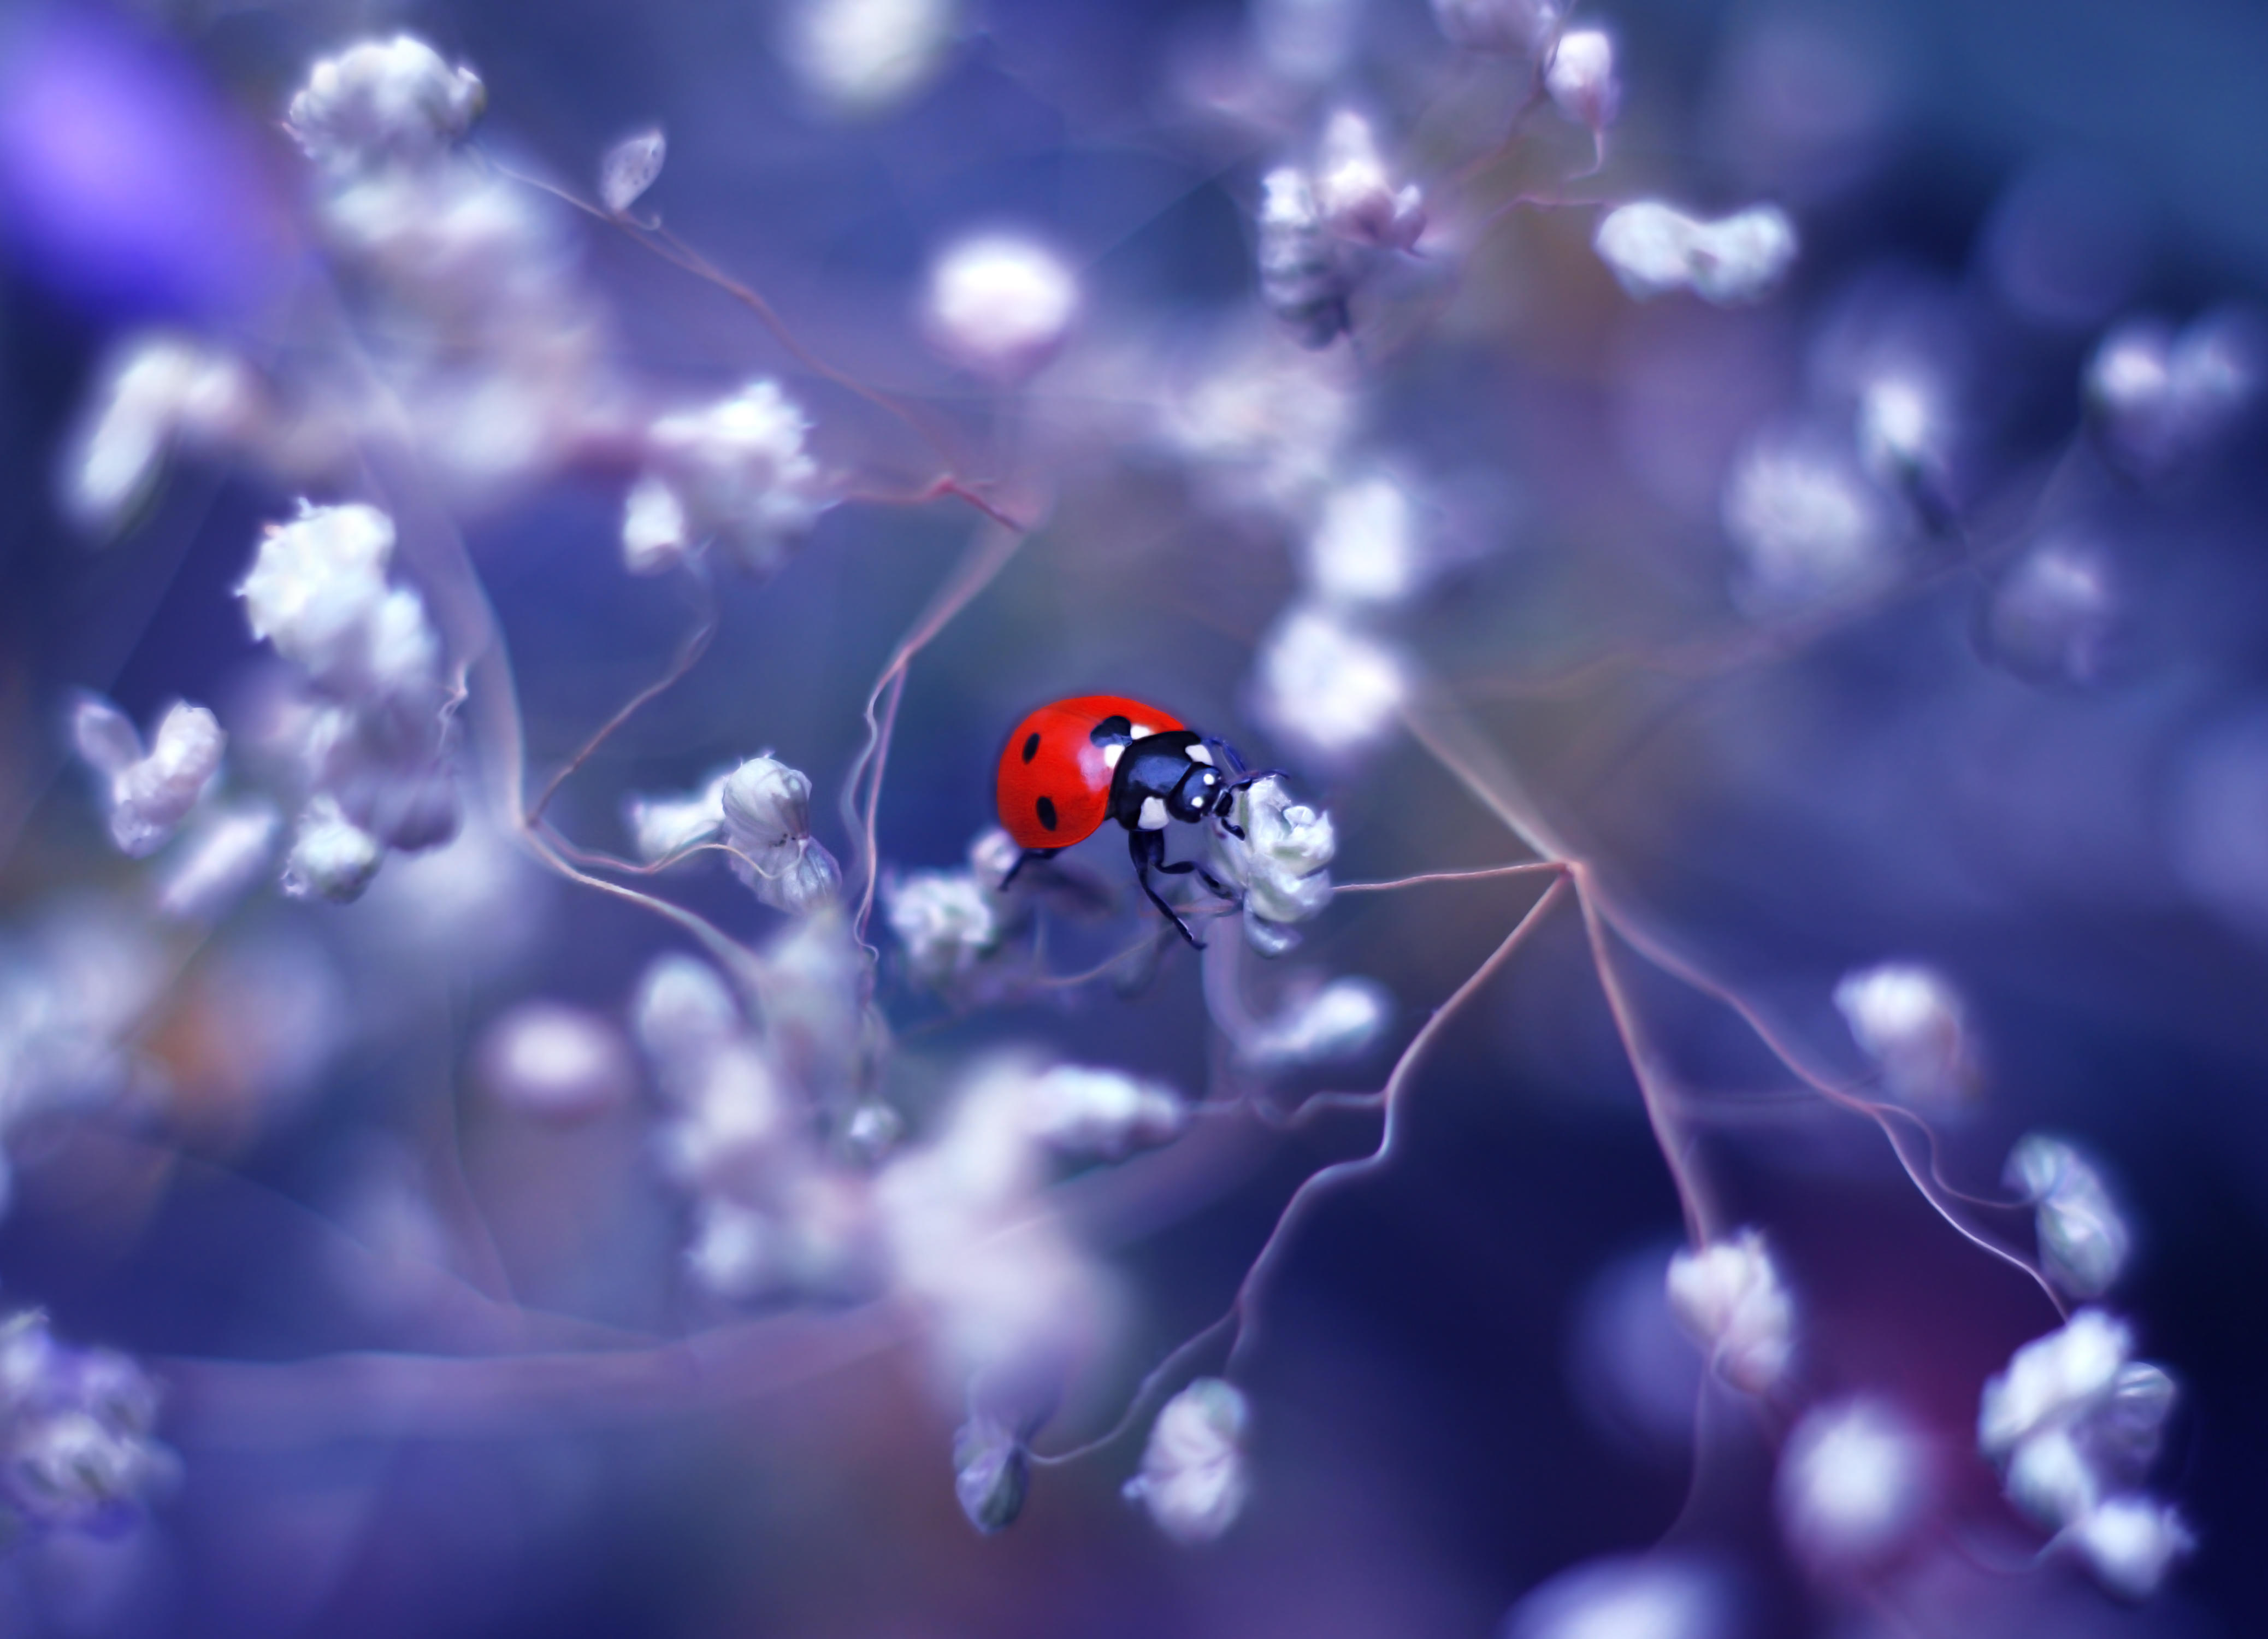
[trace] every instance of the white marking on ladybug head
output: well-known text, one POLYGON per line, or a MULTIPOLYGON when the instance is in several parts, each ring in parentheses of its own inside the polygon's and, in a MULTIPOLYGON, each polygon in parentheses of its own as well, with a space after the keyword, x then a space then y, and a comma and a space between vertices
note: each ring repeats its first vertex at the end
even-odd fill
POLYGON ((1163 798, 1152 794, 1144 799, 1138 816, 1138 829, 1151 831, 1163 831, 1169 824, 1169 817, 1163 798))
POLYGON ((1131 723, 1129 729, 1129 740, 1138 740, 1153 735, 1158 731, 1146 725, 1139 723, 1131 723))
POLYGON ((1124 744, 1113 742, 1102 747, 1102 762, 1105 769, 1115 771, 1125 749, 1124 744))
POLYGON ((1208 748, 1200 743, 1189 746, 1187 749, 1187 756, 1191 761, 1210 766, 1214 764, 1213 756, 1208 748))
POLYGON ((1217 777, 1212 772, 1209 771, 1203 775, 1201 783, 1209 788, 1217 783, 1217 777))

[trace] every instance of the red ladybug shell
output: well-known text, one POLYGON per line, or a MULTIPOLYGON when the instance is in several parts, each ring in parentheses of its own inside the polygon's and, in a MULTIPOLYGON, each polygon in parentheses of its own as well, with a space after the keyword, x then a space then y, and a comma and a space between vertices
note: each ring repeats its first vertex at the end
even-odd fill
POLYGON ((997 792, 999 822, 1020 845, 1031 850, 1066 847, 1093 834, 1108 816, 1113 770, 1090 736, 1094 727, 1116 715, 1127 718, 1136 736, 1183 729, 1183 723, 1155 707, 1124 697, 1091 696, 1066 698, 1036 709, 1021 721, 1009 738, 999 763, 997 792))

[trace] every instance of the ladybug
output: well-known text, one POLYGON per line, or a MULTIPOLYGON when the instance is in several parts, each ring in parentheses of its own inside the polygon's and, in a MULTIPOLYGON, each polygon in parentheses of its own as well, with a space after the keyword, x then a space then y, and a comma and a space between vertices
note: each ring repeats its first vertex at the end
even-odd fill
POLYGON ((1248 772, 1238 753, 1220 739, 1202 735, 1159 708, 1123 697, 1096 695, 1069 698, 1038 708, 1020 722, 1004 747, 998 767, 997 798, 1000 823, 1023 851, 1002 886, 1029 861, 1048 859, 1115 819, 1128 831, 1130 857, 1143 891, 1193 947, 1204 946, 1152 884, 1150 875, 1197 874, 1212 892, 1232 901, 1235 893, 1192 861, 1167 863, 1163 836, 1170 823, 1215 819, 1233 834, 1242 834, 1230 818, 1235 793, 1276 771, 1248 772))

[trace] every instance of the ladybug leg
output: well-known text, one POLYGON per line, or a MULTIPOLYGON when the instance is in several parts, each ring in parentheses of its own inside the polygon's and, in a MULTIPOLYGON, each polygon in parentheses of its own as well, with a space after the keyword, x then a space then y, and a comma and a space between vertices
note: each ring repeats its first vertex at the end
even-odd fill
POLYGON ((1157 890, 1149 878, 1152 868, 1171 875, 1194 867, 1186 863, 1178 870, 1165 861, 1162 832, 1136 830, 1130 831, 1130 853, 1137 872, 1138 880, 1146 896, 1192 947, 1200 949, 1204 948, 1172 905, 1157 890))
POLYGON ((1153 864, 1152 868, 1160 874, 1179 875, 1194 873, 1215 897, 1233 902, 1238 897, 1235 891, 1193 860, 1167 863, 1160 860, 1153 864))
POLYGON ((1022 851, 1015 862, 1003 876, 998 889, 1004 891, 1014 880, 1027 864, 1037 860, 1044 861, 1051 859, 1062 850, 1057 849, 1026 849, 1022 851))

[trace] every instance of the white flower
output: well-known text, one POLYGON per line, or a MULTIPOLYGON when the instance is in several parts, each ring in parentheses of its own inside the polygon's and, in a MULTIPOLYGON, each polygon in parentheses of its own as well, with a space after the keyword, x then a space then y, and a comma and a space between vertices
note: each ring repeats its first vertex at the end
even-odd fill
POLYGON ((114 844, 129 857, 144 857, 159 848, 195 807, 217 773, 227 737, 209 709, 176 702, 160 720, 146 756, 131 722, 110 703, 92 695, 81 698, 73 714, 73 738, 81 757, 107 779, 107 802, 109 828, 114 844))
POLYGON ((1762 618, 1854 601, 1880 587, 1895 569, 1895 525, 1884 498, 1841 453, 1814 436, 1775 432, 1760 436, 1742 451, 1727 477, 1720 505, 1722 525, 1742 563, 1736 597, 1751 616, 1762 618))
POLYGON ((1282 167, 1263 178, 1263 196, 1256 221, 1256 261, 1262 301, 1304 347, 1323 348, 1350 327, 1347 301, 1352 281, 1325 221, 1308 178, 1294 167, 1282 167))
POLYGON ((836 900, 841 888, 840 871, 832 855, 811 837, 809 821, 810 780, 803 773, 765 755, 741 763, 725 779, 721 794, 723 824, 734 872, 765 904, 800 917, 836 900))
POLYGON ((1987 1456, 1999 1457, 2011 1451, 2019 1441, 2042 1428, 2076 1420, 2109 1403, 2132 1354, 2132 1340, 2129 1329, 2100 1310, 2086 1309, 2076 1312, 2062 1328, 2018 1348, 2006 1371, 1990 1380, 1983 1392, 1979 1424, 1979 1442, 1987 1456))
POLYGON ((2060 1288, 2080 1297, 2098 1297, 2116 1281, 2131 1251, 2132 1236, 2100 1174, 2073 1146, 2058 1139, 2036 1133, 2019 1141, 2006 1168, 2009 1181, 2021 1188, 2036 1207, 2037 1234, 2046 1270, 2060 1288))
POLYGON ((983 233, 961 239, 947 246, 932 264, 922 316, 925 334, 939 351, 963 366, 1007 381, 1020 379, 1046 361, 1062 343, 1079 311, 1080 290, 1072 270, 1057 253, 1035 240, 1015 233, 983 233))
POLYGON ((2195 1539, 2176 1510, 2145 1496, 2127 1495, 2108 1499, 2068 1527, 2058 1539, 2082 1554, 2099 1579, 2126 1598, 2140 1599, 2154 1592, 2174 1564, 2194 1550, 2195 1539))
POLYGON ((631 1008, 633 1030, 643 1048, 657 1065, 666 1093, 682 1103, 688 1097, 688 1085, 709 1057, 740 1036, 746 1027, 742 1015, 725 981, 709 963, 674 951, 655 958, 643 973, 631 1008))
POLYGON ((2262 372, 2263 342, 2255 320, 2239 312, 2222 312, 2200 317, 2177 334, 2164 321, 2145 318, 2126 321, 2107 334, 2088 366, 2085 394, 2102 436, 2115 456, 2142 476, 2154 477, 2210 450, 2257 393, 2262 372))
POLYGON ((1558 37, 1544 76, 1546 89, 1562 114, 1596 133, 1613 122, 1620 107, 1621 86, 1616 75, 1612 39, 1602 30, 1586 29, 1568 32, 1558 37))
POLYGON ((1907 1540, 1930 1499, 1931 1480, 1928 1452, 1919 1435, 1899 1412, 1880 1401, 1861 1399, 1814 1410, 1797 1425, 1782 1452, 1777 1483, 1778 1510, 1791 1542, 1808 1561, 1824 1569, 1877 1561, 1907 1540))
POLYGON ((808 90, 848 114, 878 113, 906 99, 928 81, 943 63, 959 19, 954 0, 799 0, 788 14, 784 55, 808 90))
POLYGON ((1359 244, 1403 251, 1412 247, 1423 233, 1426 219, 1421 190, 1415 183, 1395 188, 1388 178, 1371 127, 1360 114, 1342 108, 1331 116, 1322 137, 1312 185, 1313 202, 1324 225, 1334 236, 1359 244))
POLYGON ((1026 1446, 1012 1427, 997 1417, 978 1414, 957 1432, 954 1450, 956 1496, 966 1516, 978 1531, 988 1535, 1006 1528, 1020 1514, 1028 1488, 1029 1464, 1026 1446))
POLYGON ((1472 50, 1514 55, 1537 54, 1549 41, 1561 21, 1561 9, 1555 0, 1432 0, 1433 13, 1445 35, 1454 44, 1472 50))
POLYGON ((633 1078, 631 1061, 617 1029, 588 1012, 549 1000, 521 1002, 491 1023, 483 1033, 475 1054, 486 1089, 504 1106, 524 1115, 562 1123, 587 1119, 620 1106, 629 1097, 633 1078))
POLYGON ((284 892, 295 898, 315 897, 343 904, 359 897, 378 873, 385 851, 379 839, 348 820, 335 796, 320 793, 312 799, 300 816, 281 882, 284 892))
POLYGON ((1666 1285, 1671 1305, 1682 1323, 1707 1347, 1715 1368, 1730 1384, 1749 1392, 1761 1393, 1780 1381, 1793 1355, 1793 1308, 1759 1232, 1748 1229, 1728 1241, 1715 1242, 1698 1251, 1682 1248, 1671 1259, 1666 1285))
POLYGON ((1344 977, 1294 995, 1275 1016, 1264 1021, 1236 1042, 1239 1057, 1259 1068, 1312 1063, 1350 1058, 1364 1050, 1377 1037, 1390 1014, 1390 1001, 1383 987, 1367 979, 1344 977))
POLYGON ((218 919, 253 884, 271 859, 282 816, 267 801, 254 800, 208 814, 194 827, 168 864, 154 892, 154 904, 160 915, 178 920, 208 921, 218 919))
POLYGON ((1180 1134, 1189 1118, 1183 1103, 1171 1089, 1111 1069, 1058 1064, 1032 1077, 1021 1096, 1028 1130, 1034 1138, 1064 1156, 1119 1160, 1133 1151, 1163 1145, 1180 1134))
POLYGON ((302 499, 297 518, 266 528, 251 571, 238 588, 253 636, 269 640, 281 654, 302 665, 326 691, 348 700, 410 695, 434 688, 439 646, 415 591, 388 587, 386 572, 396 540, 393 520, 378 508, 357 503, 318 507, 302 499))
POLYGON ((80 528, 98 536, 114 534, 155 488, 166 453, 178 442, 209 448, 232 445, 248 437, 261 411, 258 383, 243 363, 194 338, 158 332, 133 338, 113 360, 62 476, 63 508, 80 528))
POLYGON ((1323 604, 1350 608, 1395 605, 1418 589, 1425 568, 1416 504, 1404 486, 1381 474, 1337 484, 1324 498, 1320 518, 1307 539, 1306 566, 1310 590, 1323 604))
POLYGON ((2049 536, 2025 552, 1995 589, 1986 618, 1992 656, 2021 676, 2044 681, 2086 684, 2100 680, 2108 670, 2124 611, 2117 575, 2107 554, 2088 539, 2049 536))
POLYGON ((999 904, 972 871, 919 872, 886 882, 884 892, 886 914, 891 928, 905 949, 913 974, 924 984, 943 986, 966 976, 998 945, 1004 930, 999 904))
POLYGON ((423 41, 405 33, 387 41, 364 41, 314 64, 304 86, 291 98, 285 125, 309 157, 332 171, 343 172, 385 160, 423 160, 438 154, 463 136, 484 108, 485 91, 478 77, 461 66, 453 68, 423 41))
POLYGON ((627 211, 659 179, 666 156, 666 136, 658 126, 637 131, 610 146, 602 158, 600 172, 600 196, 608 210, 618 216, 627 211))
POLYGON ((1630 293, 1640 300, 1685 287, 1715 305, 1734 305, 1758 300, 1778 284, 1797 252, 1797 240, 1793 223, 1778 207, 1759 204, 1714 222, 1698 221, 1658 201, 1641 201, 1619 207, 1605 216, 1594 235, 1594 249, 1630 293))
POLYGON ((1211 831, 1212 847, 1223 875, 1245 890, 1244 909, 1247 937, 1267 954, 1277 954, 1291 942, 1288 925, 1311 919, 1329 903, 1331 890, 1328 867, 1336 852, 1335 832, 1329 814, 1294 801, 1281 779, 1271 775, 1244 787, 1237 795, 1231 822, 1244 833, 1241 838, 1217 823, 1211 831))
POLYGON ((733 770, 720 770, 710 776, 699 789, 676 795, 630 795, 624 803, 624 816, 638 858, 648 864, 668 859, 717 838, 724 828, 723 792, 733 770))
POLYGON ((737 567, 759 575, 777 568, 791 543, 807 532, 831 503, 817 464, 805 447, 808 421, 777 382, 765 379, 749 382, 735 395, 703 408, 666 415, 653 422, 645 437, 649 468, 626 499, 623 540, 626 565, 633 572, 655 573, 698 551, 711 539, 725 543, 737 567))
POLYGON ((1933 969, 1912 963, 1890 963, 1848 974, 1837 983, 1833 999, 1861 1050, 1880 1067, 1889 1096, 1905 1104, 1940 1108, 1959 1104, 1973 1091, 1978 1076, 1962 1001, 1948 980, 1933 969))
POLYGON ((1143 1503, 1160 1529, 1178 1544, 1191 1546, 1217 1539, 1234 1523, 1247 1502, 1250 1489, 1246 1453, 1250 1413, 1244 1394, 1223 1379, 1199 1378, 1170 1399, 1159 1414, 1145 1451, 1141 1473, 1125 1487, 1126 1495, 1143 1503))
POLYGON ((1879 483, 1895 487, 1942 482, 1947 458, 1948 425, 1932 388, 1913 375, 1891 373, 1877 377, 1865 384, 1859 399, 1855 428, 1859 456, 1868 473, 1879 483))
POLYGON ((1552 1577, 1521 1599, 1501 1631, 1501 1639, 1731 1639, 1752 1630, 1741 1619, 1727 1578, 1706 1560, 1661 1551, 1646 1557, 1615 1555, 1587 1561, 1552 1577))
POLYGON ((1411 689, 1409 668, 1398 650, 1325 607, 1295 604, 1263 639, 1254 680, 1253 711, 1279 738, 1325 761, 1346 761, 1368 749, 1391 730, 1411 689))

